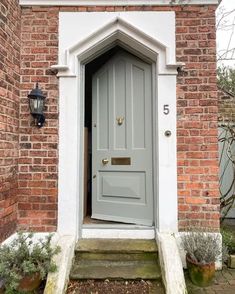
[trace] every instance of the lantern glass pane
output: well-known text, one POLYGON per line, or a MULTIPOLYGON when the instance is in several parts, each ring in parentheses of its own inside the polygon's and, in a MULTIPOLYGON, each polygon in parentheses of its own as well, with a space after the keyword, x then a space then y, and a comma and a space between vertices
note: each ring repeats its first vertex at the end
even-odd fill
POLYGON ((43 99, 38 98, 34 99, 31 98, 30 101, 30 109, 32 114, 42 114, 43 112, 43 106, 44 105, 43 101, 44 103, 43 99))
POLYGON ((38 113, 42 114, 43 112, 43 107, 44 103, 43 99, 37 99, 37 103, 38 113))
POLYGON ((29 103, 30 102, 29 106, 30 104, 30 110, 32 114, 35 112, 34 101, 36 100, 31 98, 30 99, 29 103))

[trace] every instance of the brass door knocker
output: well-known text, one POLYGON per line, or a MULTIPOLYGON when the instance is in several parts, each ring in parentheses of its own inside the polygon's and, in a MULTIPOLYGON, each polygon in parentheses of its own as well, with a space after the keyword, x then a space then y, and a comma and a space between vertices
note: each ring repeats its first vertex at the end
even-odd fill
POLYGON ((119 126, 121 126, 123 124, 124 118, 125 117, 117 117, 116 119, 119 126))

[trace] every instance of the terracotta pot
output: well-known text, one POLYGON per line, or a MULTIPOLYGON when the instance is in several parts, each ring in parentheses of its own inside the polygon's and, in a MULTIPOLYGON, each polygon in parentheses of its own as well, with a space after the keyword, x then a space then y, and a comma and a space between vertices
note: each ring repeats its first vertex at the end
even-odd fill
POLYGON ((212 282, 215 274, 215 263, 203 264, 198 263, 192 260, 189 255, 186 255, 186 261, 189 274, 190 278, 193 283, 194 284, 198 286, 203 287, 209 286, 212 282))
POLYGON ((35 274, 28 275, 22 278, 19 283, 18 289, 19 291, 30 292, 38 288, 41 282, 42 281, 39 273, 33 273, 35 274))

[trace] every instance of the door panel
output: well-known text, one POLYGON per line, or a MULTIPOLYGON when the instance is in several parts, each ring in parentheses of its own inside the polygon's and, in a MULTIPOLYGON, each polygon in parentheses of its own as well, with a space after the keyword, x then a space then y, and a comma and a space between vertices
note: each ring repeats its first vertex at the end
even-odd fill
POLYGON ((109 148, 109 103, 108 82, 108 72, 107 70, 103 72, 102 72, 100 76, 99 75, 99 80, 98 82, 99 88, 98 90, 99 94, 97 97, 97 111, 98 117, 97 124, 99 125, 98 132, 97 140, 98 142, 98 150, 108 150, 109 148))
POLYGON ((145 198, 142 197, 145 195, 145 173, 134 173, 136 174, 125 172, 116 172, 108 175, 100 173, 101 184, 100 187, 101 188, 100 195, 100 199, 107 201, 109 197, 113 197, 110 201, 114 201, 124 202, 124 201, 132 203, 132 200, 135 199, 139 202, 145 203, 145 198), (113 198, 117 198, 115 200, 113 198))
POLYGON ((145 148, 145 100, 142 98, 145 97, 144 92, 145 83, 144 74, 144 70, 133 65, 132 70, 132 85, 133 92, 132 111, 133 123, 132 127, 133 131, 132 133, 133 137, 133 149, 145 148))
POLYGON ((114 149, 116 150, 121 149, 125 149, 127 148, 126 139, 126 122, 124 121, 126 116, 126 64, 123 59, 118 61, 118 62, 114 64, 113 68, 114 72, 113 71, 114 76, 113 77, 114 95, 113 100, 114 98, 114 118, 120 118, 124 117, 123 124, 122 128, 116 123, 115 122, 114 129, 114 149))
POLYGON ((146 225, 153 225, 153 199, 152 166, 152 103, 151 66, 128 53, 121 52, 116 55, 107 63, 93 76, 92 85, 92 172, 93 176, 92 185, 92 218, 146 225), (105 158, 106 162, 102 162, 105 158))

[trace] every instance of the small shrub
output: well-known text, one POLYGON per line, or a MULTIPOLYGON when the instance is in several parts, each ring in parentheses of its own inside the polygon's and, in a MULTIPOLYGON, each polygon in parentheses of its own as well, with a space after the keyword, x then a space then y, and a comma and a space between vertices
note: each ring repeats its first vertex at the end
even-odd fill
POLYGON ((3 280, 6 294, 18 293, 20 292, 16 292, 20 280, 25 276, 30 275, 35 273, 39 273, 42 280, 45 278, 48 272, 52 272, 56 270, 56 266, 52 259, 53 256, 59 253, 60 249, 58 246, 54 247, 51 247, 51 242, 52 234, 46 236, 44 240, 40 239, 37 243, 33 243, 33 233, 21 233, 23 232, 17 234, 17 237, 8 245, 4 245, 0 246, 0 279, 3 280))
POLYGON ((225 246, 226 247, 229 254, 235 253, 235 238, 233 234, 234 233, 227 229, 222 229, 221 232, 222 236, 223 246, 225 246))
POLYGON ((182 243, 183 247, 186 252, 194 262, 201 264, 206 264, 211 263, 216 261, 216 259, 221 255, 220 239, 218 234, 211 233, 206 231, 196 230, 198 231, 194 231, 186 232, 182 237, 182 243))

